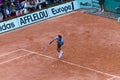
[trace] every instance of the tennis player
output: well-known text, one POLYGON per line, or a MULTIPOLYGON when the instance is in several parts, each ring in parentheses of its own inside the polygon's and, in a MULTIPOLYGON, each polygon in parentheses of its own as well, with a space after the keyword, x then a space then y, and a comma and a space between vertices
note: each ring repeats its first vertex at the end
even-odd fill
POLYGON ((61 58, 63 55, 63 50, 62 52, 61 47, 64 43, 64 40, 60 34, 56 36, 53 40, 49 42, 49 45, 53 43, 52 42, 56 41, 57 43, 57 48, 58 54, 58 58, 61 58))

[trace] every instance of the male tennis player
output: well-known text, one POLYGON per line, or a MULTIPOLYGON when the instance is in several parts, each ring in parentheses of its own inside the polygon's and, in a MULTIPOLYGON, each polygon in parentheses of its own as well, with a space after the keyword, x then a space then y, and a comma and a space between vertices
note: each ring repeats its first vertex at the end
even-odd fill
POLYGON ((51 42, 50 40, 49 46, 52 42, 56 41, 57 43, 57 50, 59 54, 58 53, 58 58, 61 58, 63 54, 63 50, 62 52, 61 47, 64 43, 64 40, 61 35, 57 35, 51 42))

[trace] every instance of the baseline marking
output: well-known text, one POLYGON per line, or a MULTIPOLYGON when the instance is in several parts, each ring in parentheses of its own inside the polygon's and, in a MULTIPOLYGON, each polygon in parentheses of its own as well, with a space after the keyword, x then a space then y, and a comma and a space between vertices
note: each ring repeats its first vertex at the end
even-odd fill
POLYGON ((42 54, 41 54, 37 52, 32 51, 24 49, 21 50, 25 51, 35 54, 45 57, 56 60, 60 60, 60 61, 68 64, 71 65, 85 69, 96 72, 97 73, 103 74, 108 76, 112 76, 110 77, 114 78, 112 77, 116 78, 120 78, 120 76, 113 75, 111 74, 100 71, 90 68, 79 65, 74 63, 63 60, 58 59, 53 57, 42 54))
MULTIPOLYGON (((1 62, 0 65, 13 61, 24 57, 27 56, 31 55, 33 53, 28 53, 26 54, 12 59, 10 59, 6 61, 1 62)), ((23 49, 18 49, 10 52, 4 53, 6 54, 0 55, 0 57, 2 57, 8 55, 21 50, 23 51, 23 49)))
POLYGON ((56 60, 58 60, 58 59, 53 57, 41 54, 40 54, 36 52, 31 51, 24 49, 21 50, 25 51, 31 53, 31 54, 35 54, 45 57, 56 60))
POLYGON ((18 51, 22 50, 23 49, 19 49, 15 50, 5 53, 1 55, 0 56, 1 57, 11 54, 18 51))
POLYGON ((115 76, 106 80, 112 80, 118 77, 115 76))
POLYGON ((31 55, 31 53, 29 53, 24 55, 23 55, 9 60, 5 61, 0 63, 0 65, 13 61, 24 57, 27 56, 31 55))

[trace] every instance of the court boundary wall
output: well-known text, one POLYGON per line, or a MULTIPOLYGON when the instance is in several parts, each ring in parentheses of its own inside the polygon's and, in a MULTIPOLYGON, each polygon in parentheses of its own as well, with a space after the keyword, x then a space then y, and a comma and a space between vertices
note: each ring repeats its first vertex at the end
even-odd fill
POLYGON ((44 9, 39 11, 24 15, 25 16, 21 16, 7 21, 3 22, 0 23, 0 34, 10 31, 24 27, 27 25, 28 25, 38 22, 48 19, 54 17, 64 14, 71 12, 75 10, 79 9, 79 7, 77 1, 72 1, 62 4, 52 7, 48 8, 49 9, 44 9))

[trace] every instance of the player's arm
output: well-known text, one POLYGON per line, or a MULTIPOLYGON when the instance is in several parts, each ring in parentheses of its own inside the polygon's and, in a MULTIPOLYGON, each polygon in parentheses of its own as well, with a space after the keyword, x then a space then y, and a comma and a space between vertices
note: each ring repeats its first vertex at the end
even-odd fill
POLYGON ((55 42, 53 41, 58 40, 58 36, 56 36, 53 40, 49 42, 49 45, 53 43, 51 42, 55 42))
POLYGON ((52 42, 56 39, 54 39, 48 43, 50 44, 48 45, 52 44, 52 42))

